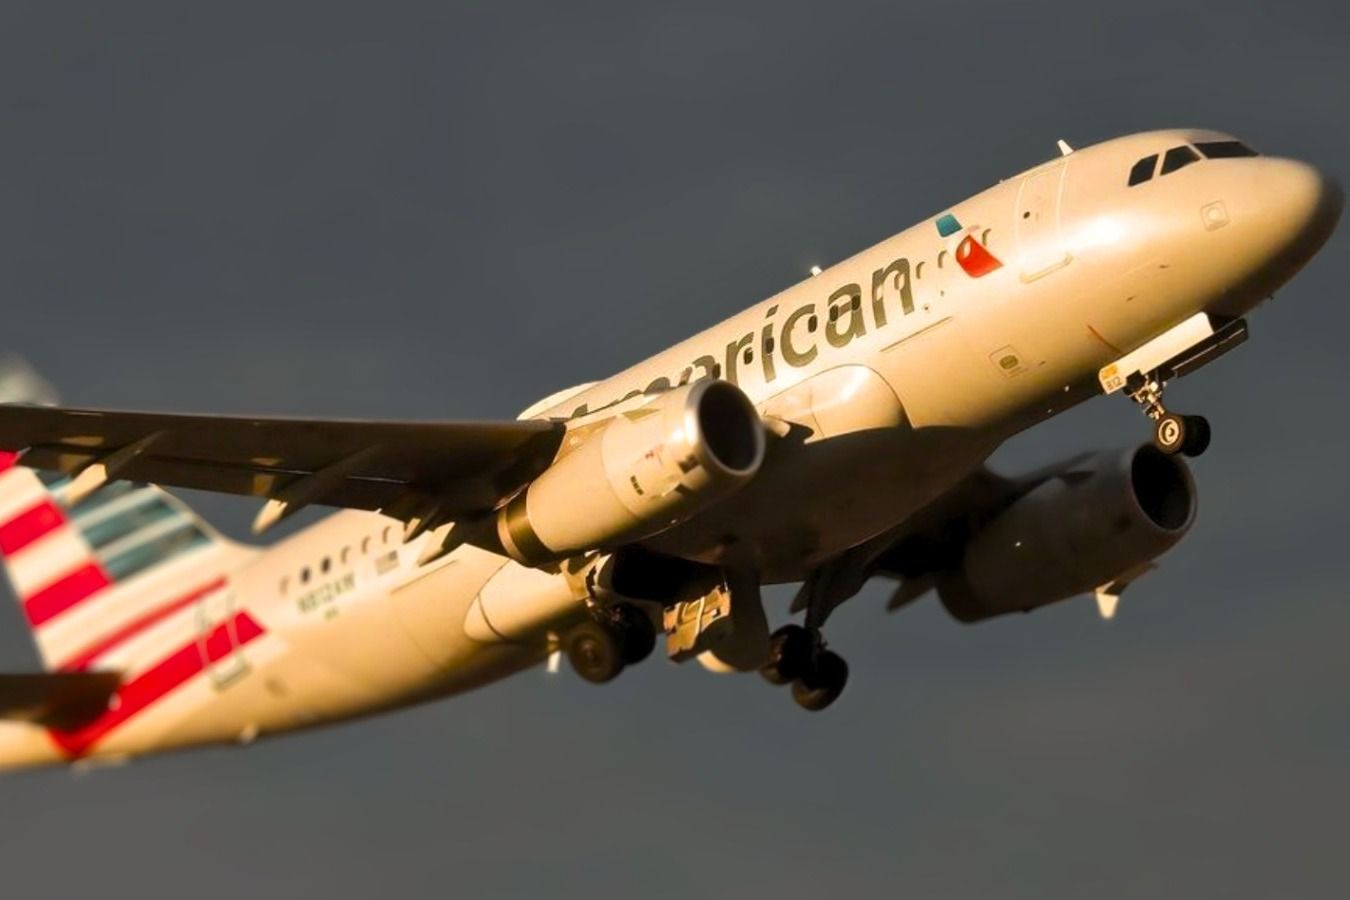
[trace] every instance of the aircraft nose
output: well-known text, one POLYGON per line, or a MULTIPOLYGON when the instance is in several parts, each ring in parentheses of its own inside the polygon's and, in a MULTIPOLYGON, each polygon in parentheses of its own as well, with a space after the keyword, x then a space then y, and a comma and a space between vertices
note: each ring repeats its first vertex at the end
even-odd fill
POLYGON ((1264 161, 1267 168, 1263 193, 1271 226, 1279 230, 1288 242, 1288 249, 1294 256, 1304 260, 1319 250, 1333 232, 1339 220, 1344 202, 1343 190, 1336 180, 1316 167, 1300 161, 1285 159, 1269 159, 1264 161))

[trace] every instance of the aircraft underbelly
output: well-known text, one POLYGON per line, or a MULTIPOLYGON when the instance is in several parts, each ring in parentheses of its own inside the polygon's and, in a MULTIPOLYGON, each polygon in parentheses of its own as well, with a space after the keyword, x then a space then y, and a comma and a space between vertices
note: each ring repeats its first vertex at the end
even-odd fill
POLYGON ((764 403, 765 414, 790 425, 787 435, 777 440, 754 483, 715 509, 647 542, 662 552, 711 563, 756 569, 766 581, 796 581, 814 566, 902 521, 966 475, 987 456, 988 442, 966 429, 945 425, 914 426, 891 383, 870 366, 846 365, 823 372, 764 403))

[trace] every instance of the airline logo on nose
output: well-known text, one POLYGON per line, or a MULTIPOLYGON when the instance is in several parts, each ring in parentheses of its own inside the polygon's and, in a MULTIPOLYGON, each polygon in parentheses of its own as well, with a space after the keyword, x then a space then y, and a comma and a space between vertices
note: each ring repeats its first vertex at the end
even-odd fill
POLYGON ((949 245, 955 243, 954 255, 958 264, 972 278, 982 277, 1000 268, 1002 264, 975 236, 978 226, 963 228, 955 216, 950 212, 937 218, 935 224, 940 237, 949 238, 949 245))

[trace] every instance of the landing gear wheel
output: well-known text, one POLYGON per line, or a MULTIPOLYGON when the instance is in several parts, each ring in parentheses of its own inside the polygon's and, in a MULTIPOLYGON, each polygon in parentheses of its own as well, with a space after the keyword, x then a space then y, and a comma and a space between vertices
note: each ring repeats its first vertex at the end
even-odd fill
POLYGON ((567 637, 566 652, 570 663, 579 676, 592 683, 605 683, 616 677, 624 669, 623 649, 619 638, 615 631, 605 627, 597 621, 588 619, 576 625, 567 637))
POLYGON ((1155 428, 1154 442, 1158 449, 1169 455, 1180 453, 1190 457, 1200 456, 1208 447, 1211 439, 1211 430, 1208 422, 1203 416, 1168 413, 1158 419, 1155 428))
POLYGON ((798 680, 793 683, 792 692, 794 701, 803 708, 812 711, 820 711, 832 704, 842 694, 848 678, 848 667, 842 657, 830 651, 822 651, 817 656, 809 670, 798 680))
POLYGON ((810 667, 811 655, 815 642, 808 630, 799 625, 789 624, 779 629, 770 637, 768 661, 760 670, 762 676, 772 684, 781 685, 790 683, 801 677, 810 667))
POLYGON ((620 645, 620 655, 624 665, 634 665, 646 659, 656 646, 656 629, 647 613, 633 603, 619 603, 610 610, 612 624, 620 645))
POLYGON ((1170 455, 1181 453, 1186 445, 1192 425, 1188 421, 1189 417, 1167 412, 1156 421, 1154 437, 1155 446, 1165 454, 1170 455))
POLYGON ((1196 457, 1202 454, 1209 446, 1211 439, 1211 428, 1206 418, 1198 416, 1185 416, 1186 426, 1186 435, 1181 451, 1185 455, 1189 457, 1196 457))

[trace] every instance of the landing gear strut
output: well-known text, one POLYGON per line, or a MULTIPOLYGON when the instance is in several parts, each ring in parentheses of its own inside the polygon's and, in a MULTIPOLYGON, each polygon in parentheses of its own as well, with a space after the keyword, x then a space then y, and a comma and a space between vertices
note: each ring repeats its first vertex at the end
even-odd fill
POLYGON ((584 679, 593 683, 605 683, 616 677, 625 667, 642 661, 653 651, 656 641, 656 630, 649 615, 635 604, 625 602, 594 610, 593 615, 577 625, 568 633, 565 643, 567 657, 574 670, 584 679))
POLYGON ((1169 412, 1162 403, 1163 387, 1162 379, 1157 372, 1146 375, 1136 374, 1127 381, 1126 390, 1130 397, 1154 423, 1154 444, 1162 452, 1169 455, 1182 454, 1192 457, 1201 455, 1210 445, 1211 433, 1209 423, 1204 417, 1196 415, 1181 415, 1169 412))

